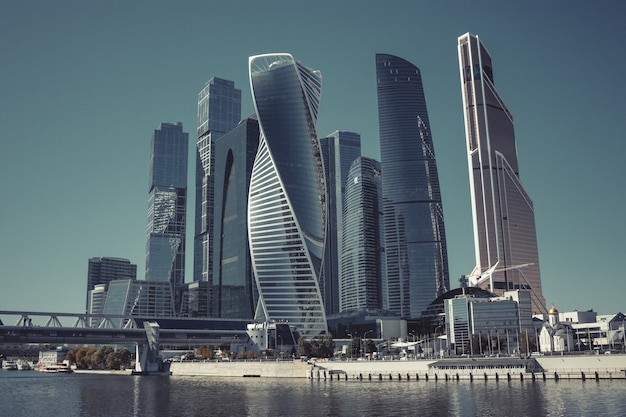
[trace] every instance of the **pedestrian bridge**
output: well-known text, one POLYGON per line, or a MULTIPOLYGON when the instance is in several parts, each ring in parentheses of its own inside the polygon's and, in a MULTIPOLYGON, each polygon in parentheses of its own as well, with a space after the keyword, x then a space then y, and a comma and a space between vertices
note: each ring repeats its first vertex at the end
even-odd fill
POLYGON ((247 320, 200 319, 188 318, 141 318, 129 316, 113 315, 40 312, 0 311, 0 344, 53 344, 57 345, 110 344, 117 345, 146 344, 148 340, 144 326, 144 322, 157 322, 159 326, 159 344, 169 346, 195 346, 205 344, 218 344, 229 345, 234 341, 239 344, 246 343, 249 339, 246 330, 247 320), (97 327, 89 327, 88 323, 99 323, 97 327))
POLYGON ((247 332, 247 320, 202 319, 184 318, 144 318, 115 315, 8 311, 0 311, 0 344, 102 345, 136 345, 136 371, 142 373, 155 372, 160 370, 159 350, 162 346, 190 348, 203 345, 227 345, 232 350, 233 345, 237 346, 248 345, 250 341, 247 332))

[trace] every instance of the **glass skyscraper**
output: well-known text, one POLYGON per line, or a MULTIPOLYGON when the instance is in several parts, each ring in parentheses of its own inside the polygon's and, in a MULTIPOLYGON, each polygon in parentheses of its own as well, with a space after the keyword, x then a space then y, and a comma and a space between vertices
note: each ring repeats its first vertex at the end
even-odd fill
POLYGON ((194 250, 194 281, 212 281, 213 265, 213 253, 214 197, 214 184, 213 179, 215 159, 214 150, 214 141, 237 125, 241 116, 241 91, 234 87, 234 82, 213 76, 205 85, 198 95, 198 108, 196 158, 196 184, 194 250))
POLYGON ((252 171, 248 207, 248 223, 251 254, 259 296, 256 317, 260 319, 286 321, 295 326, 303 337, 312 337, 327 333, 326 318, 318 281, 322 265, 326 224, 326 188, 320 148, 315 128, 321 91, 321 75, 319 71, 308 68, 298 62, 289 54, 268 54, 249 57, 249 73, 253 100, 261 132, 259 147, 252 171))
MULTIPOLYGON (((171 317, 175 315, 172 288, 169 282, 161 281, 127 280, 115 280, 110 283, 104 307, 104 315, 129 315, 143 317, 171 317)), ((117 326, 122 327, 126 325, 120 318, 117 326)))
POLYGON ((320 138, 320 143, 326 178, 328 201, 327 208, 327 222, 326 241, 324 259, 323 275, 320 281, 320 286, 327 314, 333 314, 340 311, 339 290, 339 284, 342 252, 341 246, 343 231, 343 205, 346 182, 351 165, 361 154, 360 134, 344 131, 335 131, 325 138, 320 138))
POLYGON ((367 309, 382 309, 383 291, 386 287, 385 266, 385 259, 382 245, 384 232, 383 225, 383 217, 381 175, 380 163, 370 158, 359 157, 352 164, 349 170, 345 187, 345 198, 343 206, 342 260, 340 278, 340 312, 367 309))
POLYGON ((182 123, 162 123, 152 136, 151 147, 149 193, 148 227, 146 265, 146 281, 162 281, 171 283, 172 291, 184 283, 186 222, 188 139, 188 134, 183 131, 182 123))
POLYGON ((131 263, 128 259, 109 257, 96 257, 88 259, 87 303, 87 313, 99 313, 102 311, 93 311, 90 308, 90 291, 94 290, 97 285, 104 284, 106 289, 110 281, 125 279, 136 279, 136 275, 137 265, 131 263))
POLYGON ((520 181, 513 118, 495 89, 491 57, 477 36, 468 33, 458 38, 459 64, 467 144, 476 262, 471 278, 481 277, 475 283, 499 294, 506 290, 531 288, 534 311, 545 311, 545 301, 542 293, 533 203, 520 181))
POLYGON ((447 252, 441 196, 436 163, 420 70, 408 61, 392 55, 376 54, 377 87, 384 211, 385 245, 387 265, 387 292, 383 307, 405 318, 418 318, 433 300, 449 288, 449 278, 447 252))
POLYGON ((213 254, 214 256, 210 305, 212 317, 226 318, 253 319, 255 310, 254 283, 247 228, 248 193, 253 165, 259 142, 259 128, 257 120, 250 118, 244 120, 236 127, 215 140, 214 201, 213 254))

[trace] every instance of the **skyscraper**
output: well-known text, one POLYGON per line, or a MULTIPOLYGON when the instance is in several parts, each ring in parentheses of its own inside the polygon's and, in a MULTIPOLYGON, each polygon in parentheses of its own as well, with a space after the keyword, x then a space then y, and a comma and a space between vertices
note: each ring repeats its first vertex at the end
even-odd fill
MULTIPOLYGON (((160 317, 171 317, 177 314, 175 312, 174 295, 172 292, 172 285, 165 281, 123 280, 115 280, 110 283, 105 304, 103 310, 105 315, 128 315, 153 318, 160 317)), ((125 319, 113 319, 118 327, 122 327, 126 324, 125 319)))
POLYGON ((172 285, 172 293, 176 288, 184 283, 185 259, 186 211, 188 140, 188 134, 183 131, 182 123, 162 123, 152 136, 151 147, 149 193, 148 229, 146 264, 146 280, 168 282, 172 285))
POLYGON ((340 311, 347 311, 365 309, 382 309, 383 289, 386 289, 385 258, 382 248, 384 236, 381 177, 381 170, 379 162, 370 158, 360 157, 351 164, 345 185, 345 198, 343 206, 342 260, 340 278, 340 311))
POLYGON ((194 281, 212 281, 213 261, 213 246, 214 186, 213 179, 215 159, 214 150, 214 141, 222 135, 237 125, 240 120, 241 112, 241 91, 234 87, 234 82, 216 77, 212 77, 205 85, 198 95, 198 115, 196 157, 196 186, 194 249, 194 281))
POLYGON ((247 229, 247 207, 251 173, 259 141, 259 128, 257 120, 249 118, 244 120, 236 127, 215 140, 214 199, 213 256, 214 254, 210 308, 211 317, 249 319, 254 318, 255 302, 255 288, 247 229))
POLYGON ((446 242, 441 197, 435 156, 420 71, 417 67, 402 58, 385 54, 376 54, 377 84, 384 213, 385 245, 387 264, 387 296, 383 306, 405 318, 418 318, 430 302, 449 288, 449 279, 446 242))
POLYGON ((479 277, 477 284, 499 294, 507 290, 531 287, 533 295, 533 307, 534 311, 545 310, 545 301, 542 294, 533 203, 519 179, 519 174, 513 118, 495 89, 491 57, 477 36, 468 33, 458 38, 459 64, 467 144, 476 263, 472 276, 479 277))
POLYGON ((326 178, 328 201, 327 208, 327 225, 323 272, 320 286, 327 314, 333 314, 340 311, 339 290, 339 284, 342 252, 341 246, 343 231, 343 204, 346 182, 352 162, 361 155, 360 134, 344 131, 335 131, 325 138, 320 138, 320 143, 326 178))
MULTIPOLYGON (((114 281, 119 280, 136 280, 136 272, 137 266, 126 259, 110 257, 95 257, 88 260, 88 275, 86 305, 86 312, 89 314, 100 314, 104 312, 104 305, 106 300, 109 284, 114 281)), ((100 323, 102 319, 94 318, 89 319, 89 325, 96 328, 100 323)))
POLYGON ((98 313, 101 311, 90 311, 89 307, 90 291, 94 290, 97 285, 104 284, 106 289, 109 283, 114 280, 127 279, 136 279, 136 275, 137 265, 131 263, 128 259, 109 257, 96 257, 88 259, 87 297, 87 313, 98 313))
POLYGON ((326 191, 323 167, 315 127, 321 90, 321 75, 319 71, 308 68, 298 62, 289 54, 267 54, 250 57, 249 62, 251 90, 261 132, 258 151, 255 159, 251 177, 248 208, 248 228, 252 260, 259 296, 256 317, 269 320, 286 321, 295 326, 305 338, 327 333, 326 318, 318 281, 322 263, 326 225, 326 191))

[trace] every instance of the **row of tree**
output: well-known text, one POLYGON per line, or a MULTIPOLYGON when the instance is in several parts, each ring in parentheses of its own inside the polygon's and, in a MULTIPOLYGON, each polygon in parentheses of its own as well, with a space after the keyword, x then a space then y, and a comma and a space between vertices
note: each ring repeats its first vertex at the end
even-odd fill
POLYGON ((323 358, 331 358, 334 354, 335 344, 331 335, 312 339, 299 338, 298 345, 296 351, 296 355, 302 357, 301 356, 323 358))
POLYGON ((72 365, 76 365, 77 369, 106 369, 117 370, 129 368, 132 354, 127 348, 114 349, 109 346, 104 346, 99 348, 91 347, 79 347, 71 349, 66 355, 65 359, 72 365))

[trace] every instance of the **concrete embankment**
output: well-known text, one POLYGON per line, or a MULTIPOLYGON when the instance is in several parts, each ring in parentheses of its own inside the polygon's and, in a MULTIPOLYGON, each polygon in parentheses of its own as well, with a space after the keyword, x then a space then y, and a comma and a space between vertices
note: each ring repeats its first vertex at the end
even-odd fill
POLYGON ((195 362, 172 362, 170 365, 170 371, 173 376, 189 375, 200 376, 240 377, 305 378, 310 367, 307 363, 299 361, 254 361, 220 362, 195 362))
POLYGON ((534 365, 530 366, 519 360, 515 364, 509 359, 465 359, 400 361, 318 361, 313 365, 298 361, 193 362, 172 362, 170 369, 172 376, 185 375, 225 377, 262 377, 303 378, 337 380, 463 380, 514 380, 579 379, 583 380, 618 379, 626 379, 626 355, 550 356, 531 359, 534 365))

